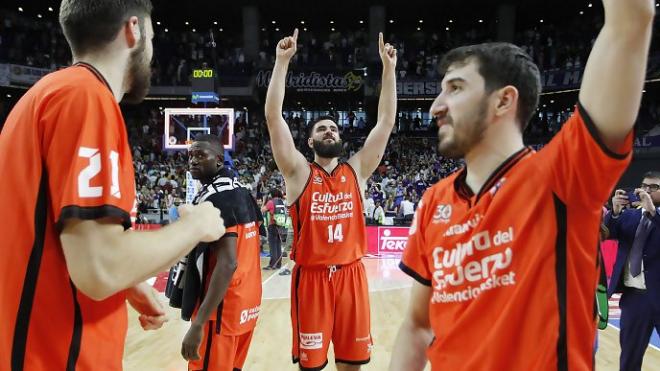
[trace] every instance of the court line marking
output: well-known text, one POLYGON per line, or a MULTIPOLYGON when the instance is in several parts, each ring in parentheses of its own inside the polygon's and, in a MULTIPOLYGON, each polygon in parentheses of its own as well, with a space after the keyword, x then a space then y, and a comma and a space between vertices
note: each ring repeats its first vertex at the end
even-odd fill
POLYGON ((287 262, 286 265, 277 270, 279 271, 275 272, 265 280, 262 283, 262 287, 268 282, 275 276, 278 275, 279 277, 279 273, 284 269, 288 269, 290 262, 287 262))

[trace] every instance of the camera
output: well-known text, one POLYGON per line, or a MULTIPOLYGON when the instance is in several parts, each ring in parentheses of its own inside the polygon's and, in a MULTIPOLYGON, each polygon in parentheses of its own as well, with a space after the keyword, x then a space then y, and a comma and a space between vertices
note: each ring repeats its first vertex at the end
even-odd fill
POLYGON ((635 190, 631 190, 627 192, 628 201, 631 203, 635 202, 639 202, 640 200, 639 196, 633 191, 635 190))

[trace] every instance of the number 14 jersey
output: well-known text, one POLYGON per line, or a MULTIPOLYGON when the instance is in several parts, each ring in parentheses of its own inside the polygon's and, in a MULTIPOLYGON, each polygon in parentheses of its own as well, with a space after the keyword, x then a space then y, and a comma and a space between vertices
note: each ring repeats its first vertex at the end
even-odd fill
POLYGON ((340 163, 331 173, 327 173, 322 167, 315 163, 310 163, 310 175, 303 191, 299 197, 290 207, 294 236, 291 257, 297 264, 304 266, 342 265, 350 263, 361 258, 365 255, 367 246, 366 239, 366 229, 361 194, 356 173, 348 163, 340 163))

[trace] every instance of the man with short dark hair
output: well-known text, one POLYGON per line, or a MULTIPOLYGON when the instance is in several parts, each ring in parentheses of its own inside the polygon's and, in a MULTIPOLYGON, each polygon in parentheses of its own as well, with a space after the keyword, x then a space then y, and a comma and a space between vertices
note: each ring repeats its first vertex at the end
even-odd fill
POLYGON ((621 189, 615 191, 612 201, 612 212, 606 215, 604 223, 609 231, 609 238, 617 240, 619 245, 610 283, 608 289, 608 295, 615 293, 622 293, 619 305, 621 312, 621 322, 620 343, 621 347, 620 370, 640 370, 645 352, 654 328, 660 335, 660 171, 650 171, 644 174, 641 185, 630 194, 621 189), (623 208, 632 202, 628 196, 638 198, 641 208, 623 208))
POLYGON ((396 104, 396 83, 395 79, 396 49, 383 41, 383 35, 379 35, 379 52, 383 66, 381 90, 378 108, 378 122, 369 134, 362 149, 344 162, 339 161, 344 147, 337 124, 332 117, 322 116, 310 123, 307 144, 314 152, 314 162, 310 163, 296 148, 290 131, 282 115, 282 109, 289 61, 296 51, 298 30, 293 35, 279 41, 276 48, 276 60, 266 98, 265 112, 275 162, 285 178, 286 190, 294 235, 290 258, 296 262, 292 275, 292 298, 291 316, 293 328, 293 361, 303 369, 322 369, 327 363, 327 352, 332 341, 338 370, 359 370, 361 365, 369 362, 372 343, 367 278, 361 259, 366 253, 366 229, 362 205, 366 182, 380 162, 395 122, 396 104))
POLYGON ((507 43, 491 43, 461 47, 448 52, 442 64, 442 90, 429 109, 438 129, 438 150, 443 157, 464 158, 466 166, 428 189, 419 203, 399 267, 414 279, 409 308, 396 338, 390 370, 423 370, 428 359, 433 369, 460 370, 581 370, 593 368, 593 347, 597 321, 594 310, 594 295, 599 276, 597 261, 601 208, 631 159, 633 130, 642 95, 655 10, 654 0, 603 0, 606 19, 593 47, 583 75, 577 108, 558 133, 538 154, 524 146, 522 134, 536 108, 541 88, 539 70, 524 50, 507 43))
POLYGON ((135 204, 135 177, 126 128, 118 102, 140 102, 148 92, 153 31, 150 17, 152 6, 149 0, 63 0, 60 7, 60 22, 72 50, 74 65, 45 76, 23 95, 10 114, 0 137, 0 174, 4 176, 0 194, 0 206, 6 219, 0 226, 3 242, 0 257, 0 370, 121 370, 127 324, 126 299, 140 314, 139 321, 145 330, 159 328, 166 319, 162 306, 145 280, 167 269, 200 242, 217 240, 225 232, 219 212, 208 203, 179 209, 181 220, 157 231, 139 232, 129 230, 135 204))
POLYGON ((193 201, 194 205, 208 200, 222 213, 227 233, 218 240, 200 244, 188 255, 184 282, 181 315, 184 320, 192 320, 191 325, 183 340, 181 352, 184 358, 189 361, 189 370, 223 371, 241 369, 245 361, 259 314, 261 299, 261 281, 259 243, 259 222, 262 217, 249 191, 239 182, 233 170, 223 165, 224 151, 220 138, 209 134, 197 135, 189 150, 189 170, 193 178, 201 182, 202 188, 193 201))

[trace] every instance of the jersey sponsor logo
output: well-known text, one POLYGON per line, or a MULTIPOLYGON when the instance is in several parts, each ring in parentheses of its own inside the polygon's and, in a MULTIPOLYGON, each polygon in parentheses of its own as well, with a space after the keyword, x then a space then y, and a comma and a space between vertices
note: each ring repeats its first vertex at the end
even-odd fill
POLYGON ((260 306, 258 306, 253 308, 242 310, 240 316, 240 323, 241 325, 246 323, 250 321, 256 320, 258 318, 260 310, 260 306))
POLYGON ((340 179, 341 182, 344 183, 346 182, 346 177, 342 175, 340 179))
POLYGON ((254 238, 257 236, 257 231, 250 231, 245 234, 245 239, 249 239, 254 238))
POLYGON ((476 227, 483 218, 483 214, 477 214, 465 223, 456 224, 451 226, 445 231, 444 236, 448 237, 451 236, 463 234, 467 232, 476 227))
POLYGON ((378 231, 379 235, 378 246, 378 250, 379 254, 390 254, 401 255, 405 249, 408 239, 408 228, 396 228, 379 228, 378 231))
POLYGON ((311 220, 314 221, 332 221, 349 218, 353 217, 353 212, 354 206, 352 193, 348 192, 341 192, 336 194, 330 193, 313 192, 312 197, 312 202, 310 206, 311 220))
POLYGON ((322 178, 319 176, 314 176, 313 181, 313 183, 318 185, 322 184, 322 178))
POLYGON ((312 349, 321 349, 323 344, 323 334, 319 332, 320 333, 300 333, 300 348, 309 350, 312 349))
POLYGON ((515 278, 516 274, 510 267, 513 260, 513 251, 511 247, 514 239, 514 232, 513 227, 509 227, 492 233, 488 230, 482 231, 466 236, 451 249, 447 249, 441 246, 435 247, 432 253, 432 260, 433 282, 434 292, 431 300, 432 304, 470 301, 478 297, 482 292, 516 284, 515 278))
POLYGON ((443 205, 438 205, 435 212, 433 216, 433 223, 436 224, 440 223, 440 222, 444 223, 448 223, 451 217, 452 213, 452 207, 451 205, 447 205, 441 204, 443 205))

